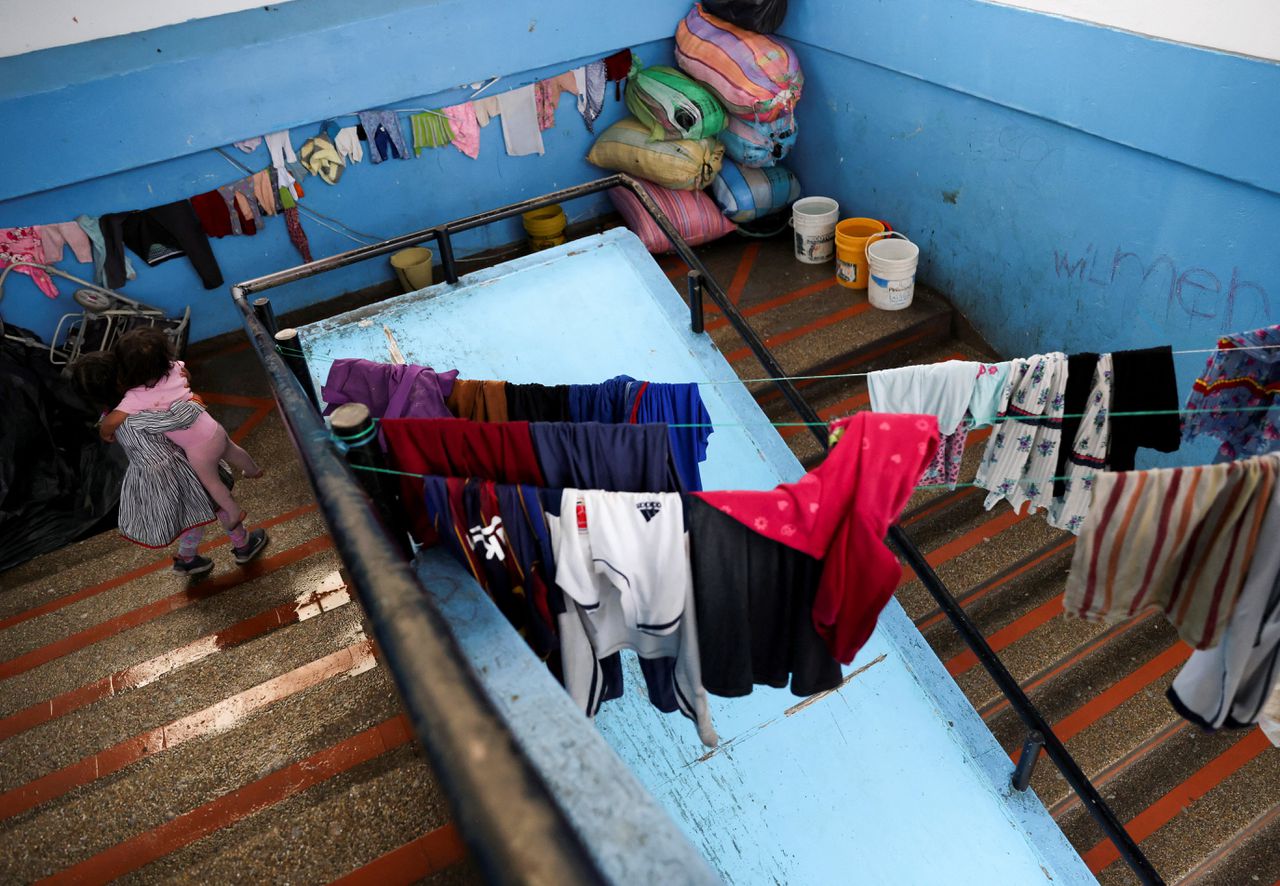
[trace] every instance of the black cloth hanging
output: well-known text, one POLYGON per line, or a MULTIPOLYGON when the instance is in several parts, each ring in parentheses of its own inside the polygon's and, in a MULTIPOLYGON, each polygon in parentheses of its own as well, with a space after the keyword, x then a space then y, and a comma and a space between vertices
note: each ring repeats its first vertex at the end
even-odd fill
POLYGON ((1141 446, 1163 452, 1177 452, 1181 441, 1180 402, 1171 345, 1152 348, 1116 352, 1112 355, 1113 367, 1113 388, 1111 405, 1110 436, 1107 460, 1108 469, 1114 471, 1134 470, 1136 451, 1141 446), (1133 412, 1159 412, 1164 414, 1122 415, 1133 412))
POLYGON ((183 200, 143 210, 103 215, 100 220, 106 251, 104 267, 107 287, 118 288, 126 282, 124 250, 126 246, 147 264, 153 266, 184 255, 188 257, 206 289, 214 289, 223 285, 223 277, 199 218, 188 200, 183 200))
POLYGON ((507 418, 511 421, 552 422, 563 422, 571 420, 569 405, 569 386, 564 384, 550 386, 534 383, 508 383, 505 387, 507 402, 507 418))

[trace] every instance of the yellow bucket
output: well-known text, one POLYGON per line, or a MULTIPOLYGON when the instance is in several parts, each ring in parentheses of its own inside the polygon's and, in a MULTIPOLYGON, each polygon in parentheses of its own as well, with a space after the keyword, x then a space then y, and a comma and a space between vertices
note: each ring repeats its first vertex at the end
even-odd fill
POLYGON ((536 251, 565 243, 564 231, 567 221, 563 210, 558 204, 529 211, 522 215, 524 228, 529 236, 530 247, 536 251))
POLYGON ((867 238, 886 230, 885 224, 877 220, 868 218, 850 218, 837 223, 835 231, 836 259, 836 280, 844 287, 854 289, 867 289, 869 274, 866 253, 867 238))
POLYGON ((433 251, 425 247, 409 247, 393 254, 390 258, 390 263, 405 293, 414 292, 432 285, 433 279, 433 270, 432 265, 433 251))

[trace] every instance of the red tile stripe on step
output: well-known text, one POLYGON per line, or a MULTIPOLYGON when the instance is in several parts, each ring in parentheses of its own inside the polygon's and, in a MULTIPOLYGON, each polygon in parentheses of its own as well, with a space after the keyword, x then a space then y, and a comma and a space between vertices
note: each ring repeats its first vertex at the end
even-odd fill
POLYGON ((105 698, 147 685, 218 652, 224 651, 286 626, 304 621, 347 604, 352 598, 336 572, 319 587, 297 598, 251 617, 223 630, 208 635, 144 662, 125 668, 91 683, 39 702, 0 720, 0 741, 73 712, 105 698))
POLYGON ((401 715, 389 719, 350 738, 179 816, 152 830, 141 833, 39 882, 51 884, 104 884, 121 877, 224 828, 409 742, 412 736, 407 720, 401 715))
MULTIPOLYGON (((993 651, 998 652, 1026 636, 1062 613, 1063 609, 1063 595, 1060 593, 988 637, 988 641, 993 651)), ((977 657, 970 651, 966 650, 950 659, 945 665, 953 677, 961 675, 977 664, 977 657)))
POLYGON ((935 514, 946 510, 957 504, 964 498, 985 493, 985 491, 976 487, 965 487, 946 493, 914 510, 909 511, 899 522, 904 527, 912 525, 935 514))
POLYGON ((237 443, 242 443, 257 426, 274 412, 275 407, 272 405, 258 409, 230 434, 231 439, 237 443))
MULTIPOLYGON (((13 615, 0 619, 0 631, 18 624, 49 613, 113 589, 150 574, 172 566, 172 558, 164 557, 151 563, 94 585, 79 590, 13 615)), ((313 502, 259 523, 250 522, 251 526, 267 528, 286 522, 315 510, 317 506, 313 502)), ((199 551, 206 552, 230 544, 225 535, 221 535, 217 539, 202 544, 199 551)))
MULTIPOLYGON (((1103 769, 1090 777, 1096 789, 1101 788, 1147 757, 1166 742, 1191 726, 1188 722, 1178 719, 1103 769)), ((1070 811, 1080 804, 1080 797, 1072 790, 1048 809, 1055 820, 1059 820, 1070 811)))
MULTIPOLYGON (((960 599, 961 604, 966 606, 983 598, 1009 582, 1036 568, 1048 560, 1069 549, 1074 545, 1076 539, 1072 538, 1050 546, 1029 558, 1024 560, 1015 568, 997 576, 982 584, 960 599)), ((915 624, 922 632, 946 618, 944 614, 939 610, 935 610, 922 618, 915 624)))
MULTIPOLYGON (((862 303, 824 316, 818 319, 789 330, 776 334, 765 339, 765 344, 770 350, 814 332, 853 318, 867 311, 871 307, 869 303, 862 303)), ((752 356, 751 348, 744 346, 726 355, 726 360, 731 364, 752 356)), ((899 347, 900 343, 892 346, 899 347)))
POLYGON ((0 662, 0 679, 10 678, 115 635, 188 607, 217 594, 260 576, 265 575, 332 547, 332 539, 324 535, 241 568, 189 586, 184 590, 122 614, 9 660, 0 662))
POLYGON ((1191 648, 1179 640, 1175 644, 1115 683, 1070 714, 1053 724, 1054 730, 1062 741, 1068 741, 1186 661, 1191 655, 1191 648))
POLYGON ((333 886, 399 886, 416 882, 462 861, 466 856, 466 848, 455 826, 449 823, 413 840, 397 849, 387 853, 345 876, 333 882, 333 886))
MULTIPOLYGON (((1126 829, 1139 844, 1172 820, 1198 799, 1238 771, 1272 745, 1264 734, 1255 728, 1188 778, 1168 792, 1126 823, 1126 829)), ((1098 874, 1119 859, 1119 853, 1109 840, 1102 840, 1082 856, 1092 873, 1098 874)))
POLYGON ((335 677, 363 673, 376 665, 371 641, 365 639, 229 697, 206 708, 162 726, 144 732, 70 765, 0 794, 0 820, 7 819, 64 795, 75 789, 110 775, 144 759, 174 748, 190 740, 220 733, 236 727, 252 713, 335 677))
MULTIPOLYGON (((1142 624, 1155 613, 1153 611, 1116 625, 1078 647, 1073 652, 1031 678, 1021 687, 1029 694, 1049 681, 1070 669, 1104 646, 1142 624)), ((984 720, 989 720, 1008 707, 1008 699, 1002 696, 978 710, 984 720)))
MULTIPOLYGON (((962 555, 978 545, 997 535, 1026 518, 1025 514, 1006 508, 959 537, 927 553, 926 561, 935 568, 962 555)), ((917 579, 915 573, 908 570, 904 574, 899 584, 899 589, 917 579)))
MULTIPOLYGON (((817 293, 825 291, 837 285, 834 277, 796 289, 763 302, 756 303, 740 310, 743 316, 749 318, 775 309, 817 293)), ((722 316, 718 316, 705 322, 704 327, 708 333, 729 325, 729 320, 722 316)), ((706 307, 707 312, 714 311, 719 314, 718 309, 709 303, 706 307)))
POLYGON ((744 249, 728 289, 727 294, 729 301, 736 306, 740 301, 761 247, 758 243, 751 243, 744 249))

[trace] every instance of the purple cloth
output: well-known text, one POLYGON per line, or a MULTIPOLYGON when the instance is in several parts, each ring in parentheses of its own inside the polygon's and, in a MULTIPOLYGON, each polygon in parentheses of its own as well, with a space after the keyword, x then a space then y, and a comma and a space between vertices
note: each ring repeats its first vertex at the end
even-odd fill
POLYGON ((350 402, 362 403, 370 409, 371 415, 377 418, 453 418, 445 402, 452 390, 458 371, 437 372, 429 367, 381 363, 360 359, 338 359, 333 364, 320 394, 326 405, 323 414, 328 415, 338 406, 350 402))

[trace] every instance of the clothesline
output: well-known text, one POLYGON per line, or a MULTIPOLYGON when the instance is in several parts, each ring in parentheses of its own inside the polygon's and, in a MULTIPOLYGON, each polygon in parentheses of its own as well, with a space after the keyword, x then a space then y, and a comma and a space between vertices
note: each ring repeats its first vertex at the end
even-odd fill
MULTIPOLYGON (((867 372, 821 374, 723 380, 710 380, 694 382, 700 385, 717 385, 763 383, 785 381, 802 381, 866 377, 881 369, 867 372)), ((1262 345, 1256 346, 1225 348, 1191 349, 1173 351, 1173 355, 1212 353, 1225 350, 1234 351, 1280 349, 1280 345, 1262 345)), ((285 355, 306 357, 310 362, 329 363, 351 358, 308 355, 299 349, 276 345, 277 351, 285 355)), ((926 363, 893 368, 918 368, 922 366, 939 365, 938 363, 926 363)), ((997 361, 969 361, 973 362, 999 362, 997 361)))

